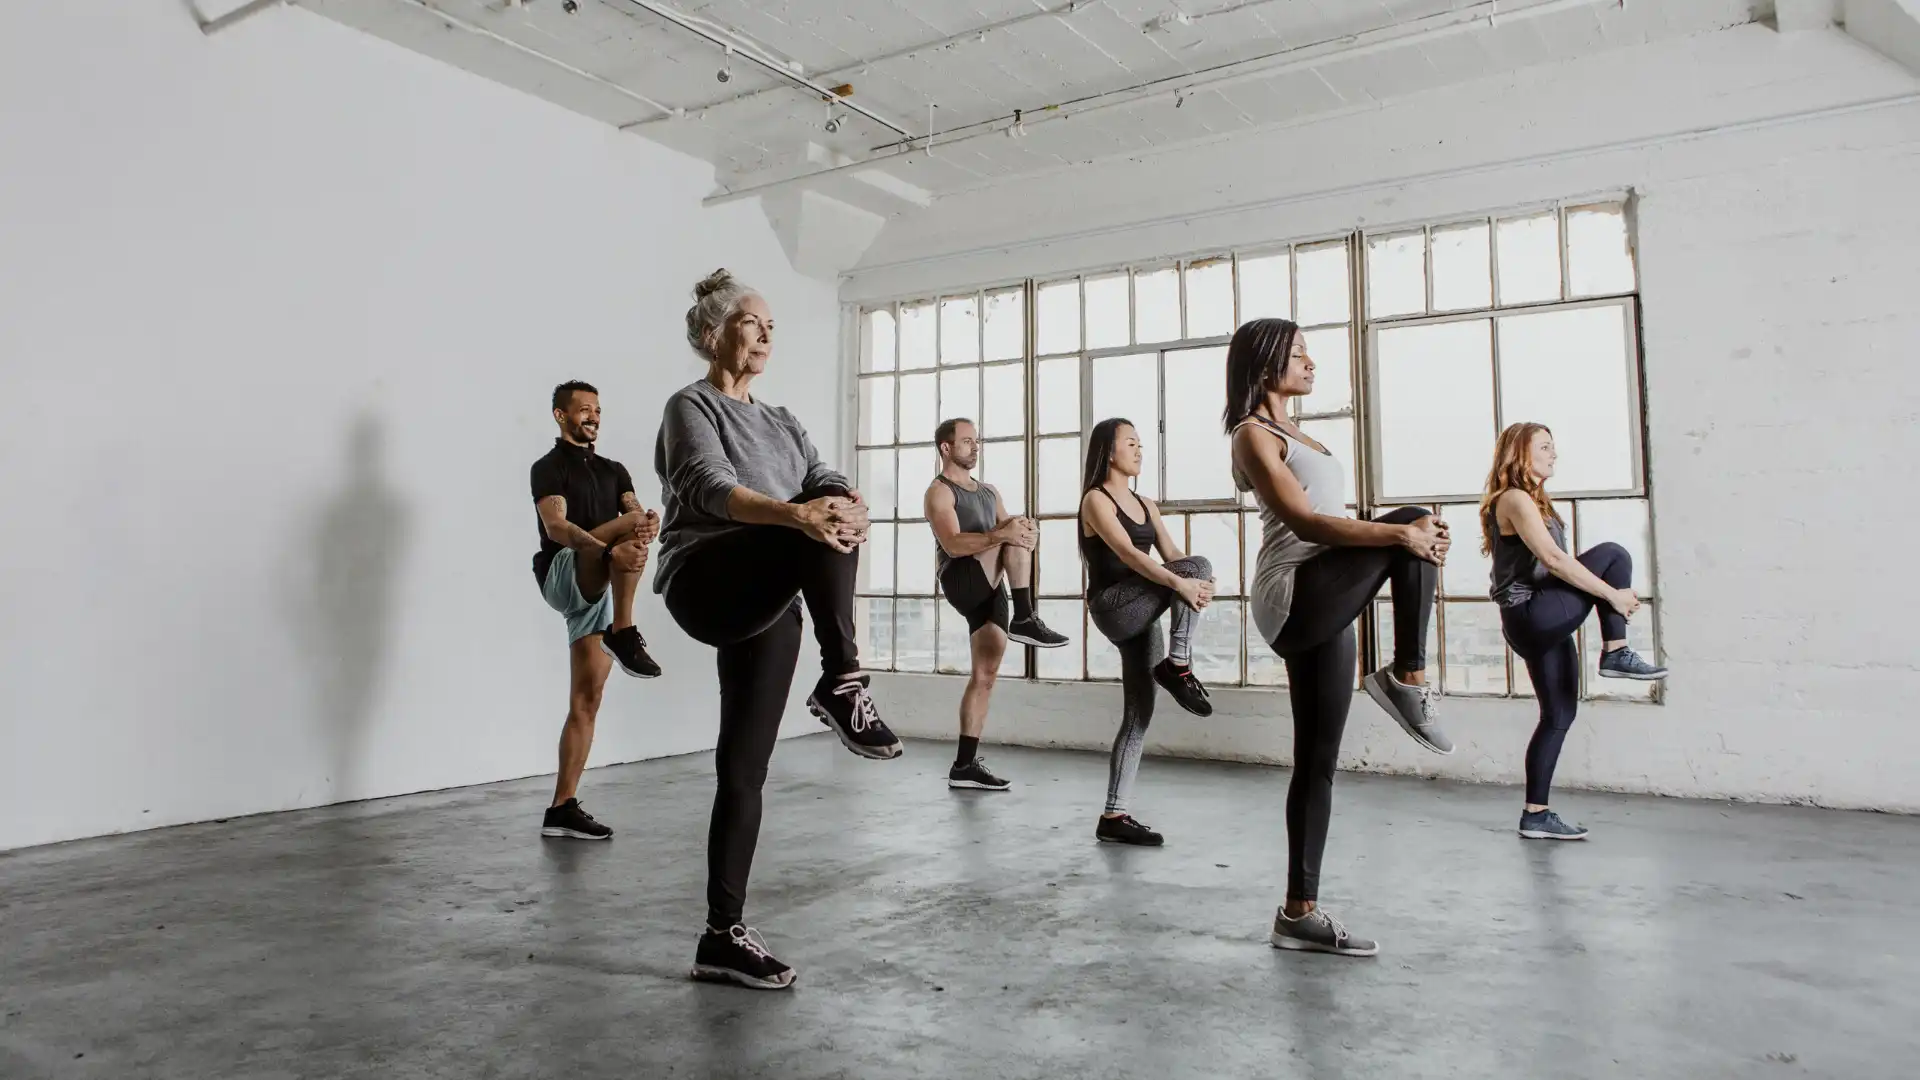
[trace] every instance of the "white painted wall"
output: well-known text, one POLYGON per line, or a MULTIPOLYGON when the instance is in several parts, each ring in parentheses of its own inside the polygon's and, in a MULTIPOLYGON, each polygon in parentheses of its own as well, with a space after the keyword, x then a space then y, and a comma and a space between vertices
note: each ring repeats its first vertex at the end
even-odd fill
MULTIPOLYGON (((649 505, 658 505, 650 452, 664 397, 699 372, 681 337, 690 283, 722 263, 766 291, 781 321, 781 350, 765 390, 809 420, 821 445, 834 446, 837 309, 831 287, 795 276, 756 206, 701 211, 708 166, 296 9, 274 10, 214 40, 201 37, 180 0, 0 6, 0 645, 0 847, 549 772, 565 703, 562 625, 539 599, 528 568, 536 537, 526 472, 554 434, 545 401, 554 382, 578 375, 600 383, 607 411, 603 450, 629 464, 649 505)), ((717 722, 711 651, 681 636, 649 593, 639 616, 669 674, 653 684, 616 679, 603 713, 595 764, 708 748, 717 722)))
MULTIPOLYGON (((1642 136, 1913 94, 1915 79, 1835 32, 1783 36, 1753 27, 1422 96, 1369 114, 1166 157, 1121 162, 993 195, 995 205, 1031 211, 980 217, 973 243, 945 215, 883 237, 874 268, 845 282, 843 299, 898 294, 1327 233, 1629 187, 1638 192, 1650 459, 1666 658, 1674 670, 1664 707, 1585 704, 1557 778, 1558 785, 1920 811, 1920 726, 1913 721, 1920 581, 1902 570, 1904 539, 1920 526, 1910 478, 1920 454, 1920 215, 1920 103, 1894 104, 1526 164, 1510 163, 1542 148, 1631 142, 1642 136)), ((1347 767, 1517 783, 1534 714, 1527 702, 1444 700, 1446 726, 1460 750, 1444 760, 1417 749, 1362 698, 1347 733, 1347 767)), ((1162 702, 1148 750, 1286 763, 1292 739, 1284 694, 1220 691, 1214 719, 1199 721, 1162 702)), ((988 740, 1103 748, 1120 712, 1118 687, 1003 683, 995 699, 988 740)), ((902 732, 952 737, 961 681, 899 675, 884 682, 886 716, 902 732)), ((1139 798, 1144 814, 1153 797, 1150 765, 1139 798)))

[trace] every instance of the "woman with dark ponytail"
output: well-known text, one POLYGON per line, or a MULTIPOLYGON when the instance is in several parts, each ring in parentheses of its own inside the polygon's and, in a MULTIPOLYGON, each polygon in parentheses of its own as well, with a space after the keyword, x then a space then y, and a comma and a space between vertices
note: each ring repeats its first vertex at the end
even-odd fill
POLYGON ((1347 516, 1346 470, 1328 448, 1313 440, 1287 418, 1287 400, 1312 393, 1315 369, 1295 322, 1263 318, 1242 325, 1231 340, 1227 361, 1225 427, 1231 438, 1236 487, 1257 494, 1264 536, 1251 583, 1252 610, 1258 633, 1285 662, 1295 731, 1293 775, 1286 804, 1289 863, 1287 898, 1274 919, 1273 946, 1351 956, 1375 956, 1378 943, 1351 934, 1339 921, 1316 906, 1319 871, 1330 819, 1332 787, 1343 730, 1352 700, 1357 651, 1353 623, 1386 583, 1392 583, 1394 661, 1363 680, 1368 693, 1419 744, 1441 754, 1453 749, 1434 721, 1431 692, 1426 682, 1424 643, 1431 620, 1438 573, 1450 542, 1446 525, 1422 508, 1401 508, 1368 522, 1347 516))

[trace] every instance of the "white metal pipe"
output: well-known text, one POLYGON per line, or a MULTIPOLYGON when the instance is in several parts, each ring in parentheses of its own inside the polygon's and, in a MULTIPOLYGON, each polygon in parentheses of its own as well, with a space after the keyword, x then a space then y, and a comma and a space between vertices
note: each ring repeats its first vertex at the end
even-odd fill
POLYGON ((239 24, 268 9, 292 2, 292 0, 249 0, 249 2, 225 14, 211 20, 199 21, 198 26, 203 34, 210 36, 239 24))
POLYGON ((861 115, 907 139, 916 138, 908 130, 891 120, 847 99, 841 98, 824 85, 797 73, 775 60, 759 55, 757 50, 738 40, 730 40, 727 36, 708 29, 698 21, 656 0, 624 0, 624 2, 649 12, 730 52, 741 56, 772 74, 854 113, 861 115))
MULTIPOLYGON (((1409 22, 1229 63, 1204 72, 1184 74, 1094 96, 1080 102, 1023 111, 1021 124, 1028 127, 1171 95, 1218 89, 1240 82, 1273 77, 1284 72, 1391 49, 1416 45, 1468 31, 1498 15, 1501 20, 1528 19, 1601 4, 1618 4, 1621 0, 1546 0, 1521 8, 1500 8, 1496 0, 1485 0, 1472 6, 1409 22)), ((753 185, 709 196, 703 204, 714 206, 805 183, 822 176, 849 173, 881 165, 913 148, 955 145, 1004 131, 1004 117, 882 146, 874 156, 854 162, 753 185), (961 132, 943 140, 940 135, 961 132)))

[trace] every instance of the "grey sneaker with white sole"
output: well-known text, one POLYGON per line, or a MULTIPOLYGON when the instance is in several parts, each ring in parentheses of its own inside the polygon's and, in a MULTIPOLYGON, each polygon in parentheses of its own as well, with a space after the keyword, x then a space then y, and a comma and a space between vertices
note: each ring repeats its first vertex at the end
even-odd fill
POLYGON ((1438 726, 1434 713, 1434 691, 1429 685, 1407 685, 1394 677, 1390 668, 1382 668, 1365 677, 1363 685, 1370 698, 1392 717, 1414 740, 1433 752, 1444 755, 1453 753, 1453 744, 1438 726))
POLYGON ((1626 679, 1638 681, 1659 681, 1668 675, 1667 669, 1648 662, 1629 647, 1624 646, 1604 654, 1599 661, 1598 676, 1605 678, 1626 679))
POLYGON ((1290 919, 1284 915, 1284 908, 1277 910, 1270 939, 1272 946, 1281 949, 1317 952, 1353 957, 1371 957, 1379 952, 1378 942, 1352 935, 1339 920, 1318 907, 1297 919, 1290 919))

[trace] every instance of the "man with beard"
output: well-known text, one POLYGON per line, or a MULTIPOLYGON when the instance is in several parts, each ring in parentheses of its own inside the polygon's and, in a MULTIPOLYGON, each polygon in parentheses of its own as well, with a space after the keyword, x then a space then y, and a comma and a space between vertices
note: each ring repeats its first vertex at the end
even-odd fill
POLYGON ((959 748, 948 778, 950 788, 1004 791, 1011 785, 988 770, 976 755, 991 693, 1009 640, 1042 648, 1063 647, 1068 639, 1047 627, 1036 614, 1033 590, 1033 555, 1038 533, 1033 520, 1007 513, 995 487, 975 480, 971 474, 978 463, 980 446, 976 426, 966 418, 942 421, 934 434, 942 468, 925 493, 925 512, 936 539, 941 589, 949 604, 966 619, 970 634, 971 674, 961 700, 959 748), (1011 586, 1011 613, 1004 581, 1011 586))
POLYGON ((633 677, 652 678, 661 674, 633 620, 634 597, 659 522, 655 512, 643 510, 626 467, 594 451, 602 415, 597 389, 587 383, 572 380, 555 388, 551 406, 560 434, 552 450, 531 466, 531 483, 540 529, 540 548, 532 565, 546 602, 565 618, 569 643, 570 669, 569 707, 559 746, 559 768, 555 795, 543 821, 542 836, 606 840, 613 832, 580 807, 577 785, 590 753, 603 688, 614 662, 633 677))

